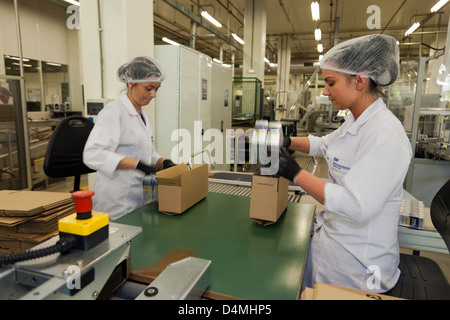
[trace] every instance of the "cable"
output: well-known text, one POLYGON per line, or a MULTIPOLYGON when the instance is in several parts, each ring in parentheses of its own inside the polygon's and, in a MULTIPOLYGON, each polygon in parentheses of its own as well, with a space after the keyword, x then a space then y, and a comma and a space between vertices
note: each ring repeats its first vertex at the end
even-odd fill
POLYGON ((444 51, 445 50, 445 46, 442 48, 436 48, 429 45, 425 43, 421 43, 421 45, 423 45, 427 47, 436 51, 440 51, 440 50, 444 51))
POLYGON ((35 259, 50 255, 59 252, 63 254, 69 252, 74 246, 76 242, 75 237, 68 236, 60 239, 57 243, 49 247, 31 251, 27 251, 22 253, 9 254, 0 258, 0 265, 1 267, 18 262, 22 261, 35 259))

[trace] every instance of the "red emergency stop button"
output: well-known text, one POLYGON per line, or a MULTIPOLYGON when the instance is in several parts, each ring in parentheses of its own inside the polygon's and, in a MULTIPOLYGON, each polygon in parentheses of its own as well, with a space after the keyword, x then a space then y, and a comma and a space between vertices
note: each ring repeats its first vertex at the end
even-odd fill
POLYGON ((94 194, 94 192, 90 190, 80 190, 75 192, 74 193, 73 191, 72 196, 75 200, 75 210, 77 213, 77 219, 80 220, 84 220, 88 219, 92 217, 92 197, 94 194))

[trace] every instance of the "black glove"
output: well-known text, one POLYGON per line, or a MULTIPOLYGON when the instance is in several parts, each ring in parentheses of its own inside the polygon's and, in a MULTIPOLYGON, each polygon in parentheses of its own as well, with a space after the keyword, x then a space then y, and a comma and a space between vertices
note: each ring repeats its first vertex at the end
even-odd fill
POLYGON ((163 163, 163 169, 166 169, 172 167, 177 165, 171 161, 173 160, 168 159, 164 159, 162 165, 163 163))
POLYGON ((285 138, 284 136, 283 142, 283 146, 281 147, 288 148, 291 144, 291 138, 287 136, 285 138))
POLYGON ((140 160, 137 165, 136 168, 136 169, 141 171, 148 175, 148 174, 155 173, 157 172, 156 168, 151 166, 140 160))
POLYGON ((279 166, 277 174, 284 177, 290 181, 293 181, 296 175, 300 172, 301 168, 298 164, 296 160, 291 156, 287 150, 283 147, 284 148, 280 148, 279 159, 279 166))

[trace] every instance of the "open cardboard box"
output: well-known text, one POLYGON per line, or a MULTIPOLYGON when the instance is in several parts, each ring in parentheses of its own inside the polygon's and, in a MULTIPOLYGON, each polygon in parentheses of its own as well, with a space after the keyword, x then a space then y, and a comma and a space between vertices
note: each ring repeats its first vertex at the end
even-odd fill
POLYGON ((288 197, 289 181, 283 177, 271 176, 264 176, 257 173, 252 176, 250 208, 250 218, 261 225, 266 226, 275 223, 282 214, 286 208, 288 203, 288 197))
POLYGON ((187 164, 180 164, 173 167, 160 171, 156 172, 156 179, 158 183, 158 207, 159 211, 169 214, 180 214, 204 198, 208 196, 208 164, 197 165, 193 165, 191 170, 187 164))

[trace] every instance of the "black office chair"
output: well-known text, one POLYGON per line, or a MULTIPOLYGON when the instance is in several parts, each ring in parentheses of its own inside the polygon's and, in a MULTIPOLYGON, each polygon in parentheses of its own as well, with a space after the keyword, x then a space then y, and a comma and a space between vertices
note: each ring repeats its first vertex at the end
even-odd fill
MULTIPOLYGON (((428 258, 416 255, 400 254, 400 263, 399 267, 401 275, 395 287, 385 294, 392 296, 414 300, 450 300, 450 288, 449 283, 445 275, 436 262, 428 258)), ((432 223, 443 239, 448 249, 450 250, 450 180, 443 185, 433 199, 430 208, 430 212, 432 223)))
POLYGON ((74 191, 80 190, 80 183, 81 175, 84 174, 95 172, 84 164, 82 159, 84 146, 94 125, 94 123, 86 118, 79 116, 70 116, 62 120, 53 132, 47 147, 44 163, 44 171, 46 175, 53 178, 68 177, 74 176, 74 191))

